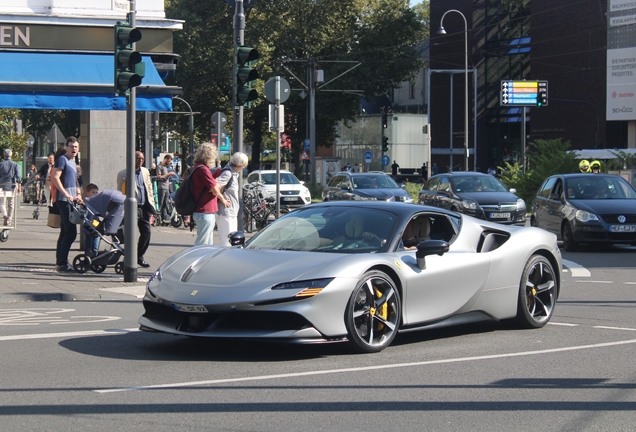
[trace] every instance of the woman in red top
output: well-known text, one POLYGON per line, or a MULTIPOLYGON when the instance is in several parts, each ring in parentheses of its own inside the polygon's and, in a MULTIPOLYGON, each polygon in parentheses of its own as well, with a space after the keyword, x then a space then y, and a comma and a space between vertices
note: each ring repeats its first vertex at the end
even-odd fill
POLYGON ((229 201, 222 196, 220 184, 213 178, 210 168, 215 166, 217 154, 217 150, 216 146, 210 143, 205 143, 200 146, 195 153, 194 158, 194 166, 191 173, 192 179, 192 191, 194 199, 197 200, 198 206, 193 214, 193 218, 197 227, 197 237, 194 245, 213 244, 213 235, 215 223, 215 215, 218 210, 218 199, 225 206, 230 206, 229 201))

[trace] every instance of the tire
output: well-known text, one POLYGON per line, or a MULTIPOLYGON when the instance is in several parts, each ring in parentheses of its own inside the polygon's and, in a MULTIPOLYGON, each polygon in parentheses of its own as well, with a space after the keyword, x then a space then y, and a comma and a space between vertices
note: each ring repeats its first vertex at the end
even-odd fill
POLYGON ((170 220, 170 225, 175 228, 177 228, 181 226, 183 222, 181 216, 177 214, 170 220))
POLYGON ((365 353, 372 353, 381 351, 391 344, 397 333, 401 318, 401 303, 398 291, 392 279, 384 273, 379 271, 369 271, 363 275, 350 297, 346 310, 345 324, 348 332, 348 339, 355 350, 365 353))
POLYGON ((82 274, 87 272, 91 267, 92 263, 91 258, 84 254, 80 254, 75 257, 73 261, 73 269, 78 273, 82 274))
POLYGON ((5 230, 0 231, 0 242, 5 242, 8 240, 9 234, 9 230, 5 229, 5 230))
POLYGON ((566 221, 562 228, 562 234, 563 248, 568 252, 576 252, 578 248, 578 244, 574 241, 572 231, 570 225, 566 221))
POLYGON ((124 262, 117 262, 115 266, 115 270, 116 274, 120 274, 120 275, 124 273, 124 262))
POLYGON ((551 317, 557 300, 558 292, 558 287, 555 270, 549 260, 543 256, 539 255, 533 255, 528 261, 524 269, 520 283, 517 315, 515 319, 516 323, 522 328, 540 328, 546 325, 551 317))
POLYGON ((95 273, 102 273, 105 271, 106 267, 105 265, 96 264, 92 264, 91 266, 91 270, 95 273))

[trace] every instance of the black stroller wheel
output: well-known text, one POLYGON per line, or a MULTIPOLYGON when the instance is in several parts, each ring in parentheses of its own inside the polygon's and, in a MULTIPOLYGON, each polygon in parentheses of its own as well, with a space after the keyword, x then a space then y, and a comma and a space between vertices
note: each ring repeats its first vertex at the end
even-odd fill
POLYGON ((95 273, 102 273, 106 269, 106 265, 98 264, 92 264, 91 266, 91 270, 95 273))
POLYGON ((5 230, 7 229, 0 231, 0 242, 6 242, 8 239, 9 234, 9 230, 5 230))
POLYGON ((73 267, 75 271, 81 274, 86 273, 91 266, 92 265, 91 258, 84 254, 80 254, 75 257, 73 261, 73 267))
POLYGON ((115 272, 118 274, 123 274, 124 272, 124 262, 117 262, 115 266, 115 272))
POLYGON ((170 221, 171 226, 175 228, 177 228, 181 226, 182 224, 182 219, 180 215, 175 215, 170 221))

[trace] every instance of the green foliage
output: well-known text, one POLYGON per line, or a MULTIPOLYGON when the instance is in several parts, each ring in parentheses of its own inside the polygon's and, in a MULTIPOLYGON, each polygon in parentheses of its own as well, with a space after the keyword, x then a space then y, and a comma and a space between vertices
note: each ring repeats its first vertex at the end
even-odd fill
MULTIPOLYGON (((385 94, 414 77, 423 66, 422 56, 415 49, 429 35, 426 23, 427 9, 423 6, 419 12, 409 8, 404 0, 322 0, 318 2, 290 0, 259 0, 246 10, 244 45, 256 48, 261 56, 255 65, 260 75, 254 86, 261 96, 250 108, 244 110, 245 143, 252 143, 253 164, 257 163, 262 150, 261 143, 271 135, 267 127, 269 102, 264 97, 263 85, 269 79, 278 75, 288 80, 293 91, 285 104, 285 133, 291 137, 293 157, 297 170, 303 169, 299 160, 307 133, 308 92, 306 88, 309 60, 316 59, 316 69, 324 69, 325 83, 319 85, 316 94, 316 141, 320 146, 329 145, 333 140, 335 121, 354 118, 362 94, 370 98, 385 94), (349 72, 356 62, 361 62, 360 66, 349 72)), ((170 0, 165 3, 166 17, 185 20, 184 30, 174 33, 175 52, 182 56, 173 84, 184 87, 183 98, 189 102, 194 111, 202 112, 195 119, 197 140, 209 140, 209 119, 214 112, 223 110, 228 116, 227 130, 232 131, 233 111, 231 104, 232 85, 233 9, 224 1, 170 0)), ((184 133, 187 129, 187 118, 165 116, 174 122, 174 128, 184 133)))
POLYGON ((615 170, 621 170, 632 169, 636 168, 636 154, 630 154, 618 149, 614 149, 611 153, 615 155, 616 159, 609 160, 607 166, 602 166, 602 171, 615 170))
POLYGON ((569 152, 570 142, 564 142, 560 139, 553 140, 537 140, 530 143, 526 154, 526 158, 528 162, 528 170, 524 173, 522 167, 516 163, 512 165, 506 162, 504 167, 499 167, 501 174, 501 181, 509 188, 516 188, 518 196, 524 199, 529 206, 536 192, 546 178, 554 174, 578 172, 578 165, 575 159, 576 155, 569 152))
POLYGON ((418 183, 406 182, 406 185, 404 189, 411 195, 415 203, 419 202, 418 201, 419 193, 422 188, 422 184, 418 183))
POLYGON ((17 162, 21 160, 23 153, 27 147, 28 134, 19 134, 14 131, 14 121, 19 118, 20 111, 16 109, 0 109, 0 151, 4 152, 5 149, 11 149, 13 153, 12 159, 17 162))

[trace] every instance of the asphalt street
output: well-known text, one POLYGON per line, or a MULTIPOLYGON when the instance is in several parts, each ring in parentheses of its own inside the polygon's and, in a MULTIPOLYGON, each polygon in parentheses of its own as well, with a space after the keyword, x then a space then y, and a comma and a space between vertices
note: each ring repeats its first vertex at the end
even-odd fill
MULTIPOLYGON (((149 277, 164 260, 178 252, 194 244, 195 232, 191 232, 189 228, 153 227, 150 246, 144 258, 152 267, 138 269, 137 283, 125 283, 122 275, 116 274, 113 266, 108 266, 103 273, 99 274, 89 271, 83 274, 64 274, 55 272, 55 251, 59 230, 47 227, 47 207, 40 207, 40 215, 36 220, 33 216, 36 205, 21 203, 17 211, 16 228, 9 230, 8 241, 0 243, 0 302, 19 301, 74 300, 108 299, 121 297, 121 293, 143 293, 144 286, 149 277)), ((77 255, 81 253, 79 235, 69 254, 70 262, 77 255)))

